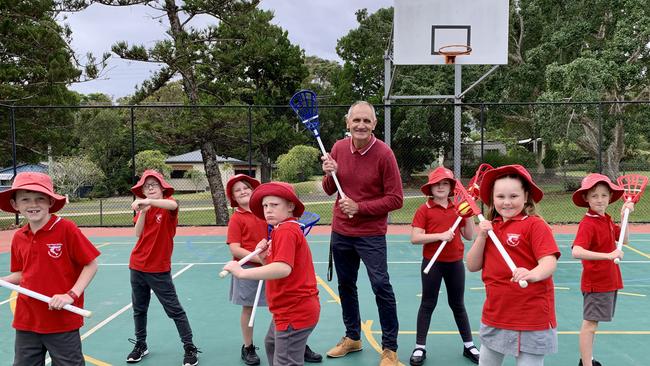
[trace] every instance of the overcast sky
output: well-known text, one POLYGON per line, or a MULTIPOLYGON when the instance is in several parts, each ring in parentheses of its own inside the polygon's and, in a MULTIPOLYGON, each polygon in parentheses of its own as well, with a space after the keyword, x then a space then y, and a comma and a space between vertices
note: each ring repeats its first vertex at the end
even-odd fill
MULTIPOLYGON (((358 9, 367 8, 371 14, 379 8, 393 6, 393 0, 262 0, 261 7, 275 12, 274 23, 287 30, 291 42, 300 46, 309 55, 316 55, 325 59, 340 61, 335 50, 337 40, 357 26, 355 13, 358 9)), ((73 47, 80 56, 92 51, 98 59, 104 52, 110 51, 111 45, 118 41, 125 40, 132 44, 142 44, 146 47, 152 46, 156 41, 164 38, 168 23, 166 17, 159 17, 163 14, 146 6, 111 7, 94 4, 84 11, 67 15, 64 21, 71 27, 73 34, 73 47)), ((109 63, 109 68, 102 79, 72 85, 71 89, 86 94, 99 92, 106 94, 116 99, 133 93, 136 85, 140 84, 150 76, 152 72, 158 68, 155 64, 124 61, 113 55, 109 63)), ((205 19, 198 19, 196 25, 205 24, 205 19)))

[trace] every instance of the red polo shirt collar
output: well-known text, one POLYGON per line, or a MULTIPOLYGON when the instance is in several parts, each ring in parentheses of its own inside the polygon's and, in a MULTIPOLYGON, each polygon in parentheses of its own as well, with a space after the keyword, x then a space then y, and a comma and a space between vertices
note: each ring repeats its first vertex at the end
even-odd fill
MULTIPOLYGON (((528 218, 530 216, 523 214, 521 214, 521 213, 516 216, 508 220, 511 221, 522 221, 528 218)), ((499 216, 495 218, 494 217, 493 221, 503 222, 503 217, 501 216, 499 216)))
POLYGON ((430 209, 436 207, 434 206, 438 206, 444 209, 450 208, 455 206, 454 205, 453 202, 449 201, 448 200, 448 204, 446 208, 435 202, 436 201, 431 198, 428 198, 426 202, 426 206, 430 209))
MULTIPOLYGON (((52 214, 50 218, 46 224, 41 228, 37 231, 50 231, 61 219, 61 218, 53 214, 52 214)), ((25 224, 19 231, 25 235, 32 235, 31 229, 29 225, 30 224, 25 224)))
POLYGON ((367 145, 360 149, 358 149, 355 147, 353 142, 353 138, 350 137, 350 150, 353 155, 356 151, 357 152, 361 155, 365 155, 375 143, 377 139, 376 138, 374 134, 372 134, 371 137, 370 141, 367 145))

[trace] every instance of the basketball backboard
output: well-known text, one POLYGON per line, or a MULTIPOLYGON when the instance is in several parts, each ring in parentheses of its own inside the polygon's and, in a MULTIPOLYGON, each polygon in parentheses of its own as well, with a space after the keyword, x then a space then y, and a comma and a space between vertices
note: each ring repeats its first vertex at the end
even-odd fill
POLYGON ((449 45, 462 45, 471 47, 472 51, 469 55, 458 56, 455 61, 458 64, 507 64, 509 7, 509 0, 395 0, 394 17, 394 48, 393 61, 395 65, 422 65, 445 64, 445 57, 439 53, 440 48, 449 45))

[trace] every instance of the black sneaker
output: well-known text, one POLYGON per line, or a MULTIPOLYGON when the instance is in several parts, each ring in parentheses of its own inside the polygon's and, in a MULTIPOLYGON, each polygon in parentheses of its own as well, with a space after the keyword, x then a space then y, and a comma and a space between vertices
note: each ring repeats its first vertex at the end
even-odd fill
POLYGON ((411 358, 410 356, 409 362, 411 366, 422 366, 426 358, 426 350, 421 348, 415 348, 412 353, 411 358), (422 355, 418 356, 414 355, 414 353, 418 350, 422 352, 422 355))
MULTIPOLYGON (((602 366, 602 364, 598 361, 594 359, 592 359, 592 366, 602 366)), ((581 358, 579 361, 579 366, 582 366, 583 365, 582 360, 581 358)))
POLYGON ((252 344, 247 347, 244 345, 242 345, 241 352, 241 357, 245 364, 248 365, 259 365, 260 363, 260 359, 256 352, 257 347, 256 347, 252 344))
POLYGON ((142 341, 138 341, 129 338, 128 341, 135 345, 133 349, 127 357, 126 362, 129 363, 136 363, 140 361, 145 356, 149 353, 146 342, 142 341))
POLYGON ((477 354, 472 353, 471 350, 473 349, 478 351, 478 350, 475 346, 471 346, 469 347, 463 347, 463 356, 467 358, 472 362, 476 364, 479 364, 479 355, 477 354))
POLYGON ((306 345, 305 350, 304 357, 304 361, 310 363, 318 363, 322 362, 322 355, 312 351, 308 345, 306 345))
POLYGON ((198 364, 198 358, 197 354, 201 352, 192 344, 186 344, 188 345, 184 345, 184 349, 183 366, 194 366, 198 364))

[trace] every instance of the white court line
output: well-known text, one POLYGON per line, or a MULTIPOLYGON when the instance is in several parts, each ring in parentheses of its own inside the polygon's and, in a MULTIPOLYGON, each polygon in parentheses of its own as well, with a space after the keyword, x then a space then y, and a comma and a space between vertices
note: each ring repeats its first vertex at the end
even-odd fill
POLYGON ((12 297, 8 299, 1 302, 0 301, 0 305, 4 305, 4 304, 8 303, 17 298, 18 297, 12 297))
MULTIPOLYGON (((195 262, 191 263, 183 262, 175 262, 171 264, 174 265, 224 265, 229 262, 195 262)), ((622 264, 623 263, 630 264, 650 264, 650 260, 637 260, 633 261, 623 260, 622 264)), ((421 264, 421 261, 389 261, 388 264, 421 264)), ((128 266, 130 263, 99 263, 99 266, 128 266)), ((558 261, 558 264, 580 264, 583 262, 576 260, 567 261, 558 261)), ((328 264, 328 261, 313 261, 313 264, 328 264)))

